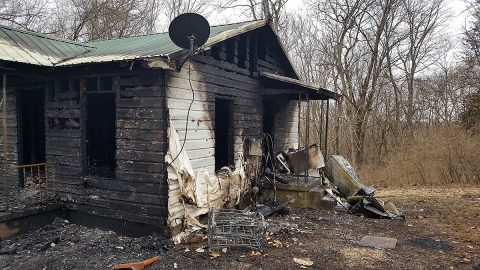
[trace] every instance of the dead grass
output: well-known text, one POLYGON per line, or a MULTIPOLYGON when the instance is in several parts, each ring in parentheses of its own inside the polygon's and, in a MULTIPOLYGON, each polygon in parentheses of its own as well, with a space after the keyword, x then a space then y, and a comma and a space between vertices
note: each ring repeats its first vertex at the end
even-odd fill
POLYGON ((345 261, 346 265, 350 268, 354 269, 355 268, 360 268, 367 267, 371 265, 380 261, 386 261, 386 252, 383 250, 367 248, 359 247, 345 247, 340 249, 340 253, 345 261))
POLYGON ((396 187, 417 185, 424 186, 430 186, 456 184, 472 184, 476 185, 480 184, 480 136, 475 136, 469 135, 462 129, 454 125, 449 126, 443 126, 417 132, 414 136, 414 140, 406 140, 398 145, 396 149, 387 156, 383 165, 379 165, 367 164, 358 170, 363 181, 368 184, 383 187, 396 187))
POLYGON ((431 188, 427 187, 415 188, 389 189, 379 191, 376 197, 386 200, 391 200, 406 210, 407 221, 420 220, 426 220, 430 226, 434 226, 438 231, 451 235, 458 239, 468 243, 480 243, 480 187, 473 187, 469 186, 463 187, 445 187, 431 188))

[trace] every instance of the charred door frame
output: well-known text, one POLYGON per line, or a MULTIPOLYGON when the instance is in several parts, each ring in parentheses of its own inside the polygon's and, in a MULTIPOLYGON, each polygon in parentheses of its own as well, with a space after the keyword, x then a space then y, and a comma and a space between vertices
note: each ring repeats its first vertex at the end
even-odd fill
MULTIPOLYGON (((37 164, 44 164, 46 160, 46 97, 47 91, 46 87, 17 89, 16 93, 17 98, 16 102, 17 124, 17 144, 18 164, 19 166, 37 164), (35 157, 40 160, 29 161, 26 165, 25 148, 25 135, 26 135, 24 108, 30 105, 25 103, 31 94, 36 95, 34 92, 41 92, 37 95, 42 98, 40 100, 34 99, 28 102, 42 102, 39 112, 33 112, 34 114, 39 113, 42 119, 40 123, 35 123, 41 129, 39 136, 43 137, 43 141, 36 140, 34 148, 38 147, 37 143, 42 145, 38 146, 44 149, 40 154, 44 157, 35 157)), ((18 179, 20 186, 24 187, 24 177, 23 172, 19 167, 19 179, 18 179)), ((36 119, 30 119, 34 121, 36 119)))
POLYGON ((234 99, 230 97, 220 96, 215 96, 215 127, 214 131, 215 137, 215 170, 217 170, 224 166, 229 165, 234 165, 234 99), (218 137, 219 139, 218 133, 221 132, 218 125, 219 123, 217 117, 218 111, 216 110, 220 107, 216 106, 220 103, 224 103, 227 108, 228 112, 227 121, 228 119, 228 130, 226 135, 227 137, 226 141, 227 147, 227 152, 226 157, 227 161, 220 163, 222 165, 218 165, 218 159, 220 159, 222 155, 220 155, 218 141, 219 143, 218 137))

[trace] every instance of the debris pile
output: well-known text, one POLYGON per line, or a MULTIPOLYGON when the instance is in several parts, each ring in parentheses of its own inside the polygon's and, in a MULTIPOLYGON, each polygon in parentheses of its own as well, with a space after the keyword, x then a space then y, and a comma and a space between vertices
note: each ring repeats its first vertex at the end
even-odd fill
POLYGON ((325 167, 323 156, 318 145, 313 144, 308 147, 304 147, 299 149, 290 149, 286 151, 282 151, 275 153, 275 159, 273 160, 266 158, 266 164, 264 173, 265 179, 271 182, 279 182, 285 184, 303 184, 306 182, 318 180, 322 178, 319 169, 325 167), (271 165, 269 166, 269 161, 271 165))
POLYGON ((26 208, 33 207, 39 207, 47 205, 57 201, 59 201, 59 197, 54 192, 43 189, 24 187, 26 188, 21 188, 9 190, 7 194, 0 195, 0 214, 5 212, 20 211, 26 208))
POLYGON ((349 212, 354 214, 358 214, 381 218, 403 219, 403 215, 397 209, 393 202, 384 202, 375 198, 374 194, 376 190, 373 187, 365 186, 361 181, 348 161, 340 155, 332 155, 327 161, 324 170, 327 178, 335 188, 334 190, 326 190, 330 195, 336 198, 337 202, 349 212))
POLYGON ((47 225, 36 231, 5 240, 0 241, 0 269, 111 269, 111 265, 121 262, 134 262, 162 254, 173 248, 172 241, 161 235, 153 234, 137 238, 122 236, 113 232, 74 224, 57 217, 52 224, 47 225))

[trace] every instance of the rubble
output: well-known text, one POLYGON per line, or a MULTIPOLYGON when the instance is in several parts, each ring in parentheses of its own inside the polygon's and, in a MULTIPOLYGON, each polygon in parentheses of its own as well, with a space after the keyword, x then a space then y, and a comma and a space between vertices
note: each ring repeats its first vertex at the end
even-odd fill
POLYGON ((294 258, 293 261, 298 264, 305 267, 306 266, 311 266, 315 263, 309 258, 294 258))
MULTIPOLYGON (((264 219, 268 226, 261 239, 264 245, 262 252, 235 248, 221 249, 209 252, 207 240, 173 246, 172 242, 160 235, 154 235, 135 238, 121 236, 113 232, 79 226, 61 219, 39 230, 0 242, 0 269, 111 269, 114 264, 125 262, 135 262, 160 255, 158 262, 145 269, 171 269, 176 267, 180 269, 250 269, 254 267, 260 269, 298 269, 302 266, 294 262, 293 258, 309 258, 315 263, 310 268, 340 269, 367 268, 374 265, 376 269, 429 268, 447 269, 451 266, 468 269, 477 265, 478 257, 478 237, 472 233, 459 234, 455 228, 465 223, 465 228, 476 227, 476 220, 471 218, 476 212, 475 204, 470 204, 470 208, 464 209, 462 202, 468 202, 469 198, 459 197, 457 202, 446 207, 441 194, 434 198, 428 194, 411 203, 410 199, 400 202, 407 213, 413 213, 421 209, 426 213, 438 211, 452 218, 447 220, 432 218, 428 215, 423 219, 410 219, 411 227, 402 222, 379 219, 369 219, 348 214, 344 211, 291 208, 289 215, 277 215, 277 212, 264 219), (377 236, 387 236, 398 240, 394 250, 372 248, 359 246, 359 242, 364 235, 377 236), (194 252, 201 247, 204 252, 194 252), (455 210, 460 217, 454 215, 455 210)), ((190 234, 191 240, 207 236, 204 228, 190 234)), ((264 205, 274 207, 274 202, 263 202, 258 204, 260 210, 264 205)), ((410 198, 411 194, 404 194, 410 198)))
POLYGON ((365 186, 355 172, 353 168, 347 160, 341 156, 337 155, 333 155, 326 161, 325 172, 326 176, 337 191, 335 195, 332 191, 326 191, 333 197, 337 199, 338 204, 345 208, 350 213, 380 218, 403 219, 405 218, 398 210, 393 202, 384 202, 375 198, 374 196, 375 190, 373 187, 365 186), (340 201, 340 197, 346 201, 344 202, 340 201))
POLYGON ((21 210, 30 207, 43 206, 59 201, 60 198, 54 192, 43 189, 31 188, 20 188, 11 190, 6 194, 2 194, 0 197, 0 214, 21 210))
POLYGON ((38 230, 9 239, 0 242, 0 269, 55 269, 107 269, 120 261, 138 261, 164 253, 172 248, 173 244, 169 239, 157 234, 137 238, 121 236, 111 231, 89 228, 71 223, 58 217, 54 222, 38 230))

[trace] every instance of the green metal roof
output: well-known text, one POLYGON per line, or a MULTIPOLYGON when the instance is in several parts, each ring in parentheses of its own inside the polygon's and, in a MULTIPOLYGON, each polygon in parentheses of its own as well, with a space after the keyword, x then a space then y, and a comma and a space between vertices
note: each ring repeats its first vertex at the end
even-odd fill
POLYGON ((92 48, 88 45, 54 37, 33 32, 15 29, 8 27, 0 26, 0 60, 10 61, 37 65, 46 66, 53 66, 60 61, 78 56, 91 50, 92 48))
MULTIPOLYGON (((0 26, 0 60, 10 61, 45 66, 68 66, 82 64, 140 59, 154 57, 164 57, 169 58, 173 55, 182 51, 182 49, 176 46, 170 39, 168 33, 162 33, 90 42, 86 43, 80 43, 54 37, 33 32, 15 29, 8 27, 0 26)), ((265 20, 259 20, 225 25, 213 26, 211 28, 210 38, 204 46, 207 47, 226 39, 263 26, 267 24, 265 20)))
MULTIPOLYGON (((160 57, 172 62, 178 56, 185 54, 185 50, 178 47, 170 40, 168 33, 161 33, 98 41, 83 43, 76 42, 51 36, 28 31, 15 29, 8 27, 0 26, 0 60, 52 67, 59 66, 70 66, 82 64, 120 61, 160 57)), ((268 20, 257 20, 244 22, 214 26, 210 27, 210 37, 201 49, 207 49, 213 45, 239 35, 268 25, 268 20)), ((276 32, 272 29, 297 78, 297 73, 288 54, 280 41, 276 32)))
MULTIPOLYGON (((153 34, 115 39, 97 41, 86 43, 89 46, 95 47, 95 49, 79 57, 73 58, 58 64, 57 66, 65 66, 81 64, 117 61, 150 58, 159 56, 168 58, 173 55, 182 51, 182 49, 176 46, 170 39, 168 33, 153 34)), ((213 26, 210 29, 210 37, 204 47, 207 47, 223 40, 225 36, 230 37, 235 36, 240 34, 266 25, 266 21, 262 20, 260 21, 252 21, 225 25, 213 26)))

